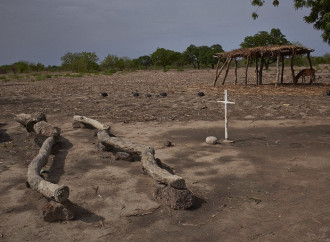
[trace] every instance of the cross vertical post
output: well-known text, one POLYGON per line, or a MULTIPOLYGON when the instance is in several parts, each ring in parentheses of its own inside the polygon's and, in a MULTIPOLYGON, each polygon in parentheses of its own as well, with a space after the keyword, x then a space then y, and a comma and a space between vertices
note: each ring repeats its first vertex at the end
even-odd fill
POLYGON ((224 99, 226 100, 222 101, 218 101, 216 102, 220 102, 225 104, 225 140, 223 141, 227 142, 231 142, 228 139, 228 104, 235 104, 235 102, 232 102, 228 101, 228 97, 227 90, 224 90, 224 99))

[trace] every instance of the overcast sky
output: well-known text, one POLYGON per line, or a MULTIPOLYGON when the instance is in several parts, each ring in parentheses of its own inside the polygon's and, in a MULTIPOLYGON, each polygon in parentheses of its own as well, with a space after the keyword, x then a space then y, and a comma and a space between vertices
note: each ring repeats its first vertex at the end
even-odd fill
POLYGON ((255 34, 259 31, 269 31, 273 28, 279 28, 289 41, 293 42, 298 41, 308 48, 316 49, 313 55, 322 55, 330 52, 330 46, 323 42, 320 36, 322 32, 314 30, 312 24, 306 24, 303 20, 303 16, 307 14, 308 10, 294 10, 293 1, 285 0, 280 1, 280 6, 276 8, 269 3, 258 10, 259 17, 256 21, 251 18, 251 13, 257 9, 250 5, 251 0, 92 0, 0 0, 0 65, 9 64, 22 60, 36 63, 40 62, 46 65, 60 65, 62 56, 67 52, 95 52, 101 61, 109 54, 134 58, 144 55, 149 55, 159 47, 182 52, 191 44, 198 46, 220 44, 225 51, 236 49, 246 36, 255 34))

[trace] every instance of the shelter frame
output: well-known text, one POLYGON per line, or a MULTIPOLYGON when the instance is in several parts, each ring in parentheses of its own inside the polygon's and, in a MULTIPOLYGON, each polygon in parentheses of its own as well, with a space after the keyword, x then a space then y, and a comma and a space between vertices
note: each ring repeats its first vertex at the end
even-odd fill
POLYGON ((218 79, 226 65, 226 72, 223 80, 221 85, 224 85, 230 68, 230 64, 234 59, 235 63, 235 84, 237 84, 237 58, 244 58, 247 60, 245 70, 245 85, 249 84, 248 83, 248 70, 249 64, 251 60, 255 60, 256 66, 256 85, 262 84, 263 59, 269 57, 276 57, 276 67, 277 71, 276 76, 276 84, 279 84, 279 80, 281 80, 281 84, 283 83, 284 61, 285 57, 291 57, 291 64, 290 62, 293 84, 297 84, 298 81, 295 74, 293 66, 294 66, 294 60, 295 56, 303 55, 307 54, 307 58, 309 62, 310 69, 312 69, 312 64, 310 56, 310 53, 314 51, 313 49, 309 49, 304 47, 293 45, 274 45, 272 46, 263 46, 251 48, 244 48, 233 50, 228 52, 224 52, 218 53, 212 56, 218 59, 215 78, 213 85, 215 87, 218 79), (219 71, 220 63, 223 62, 223 64, 219 71), (281 71, 279 62, 282 62, 281 71), (258 64, 260 58, 260 67, 258 64))

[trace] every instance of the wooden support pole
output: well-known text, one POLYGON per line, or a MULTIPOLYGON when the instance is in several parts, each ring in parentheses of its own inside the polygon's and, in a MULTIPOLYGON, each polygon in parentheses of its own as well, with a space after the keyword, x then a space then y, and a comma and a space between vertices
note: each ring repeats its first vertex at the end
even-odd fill
POLYGON ((232 58, 231 57, 227 63, 226 71, 223 82, 222 81, 222 85, 224 85, 226 79, 229 71, 231 60, 232 62, 232 58))
POLYGON ((260 61, 259 75, 259 79, 258 84, 261 85, 262 85, 263 70, 264 58, 262 57, 260 61))
POLYGON ((245 73, 245 86, 247 86, 248 80, 248 73, 249 59, 250 59, 248 55, 247 58, 245 73))
POLYGON ((284 72, 285 62, 285 58, 283 54, 281 57, 281 66, 282 64, 281 73, 281 84, 283 84, 284 80, 284 72))
POLYGON ((215 87, 215 84, 218 78, 217 79, 218 75, 220 60, 220 59, 219 57, 217 63, 216 67, 216 71, 214 85, 215 87))
POLYGON ((280 63, 280 55, 277 56, 276 69, 276 81, 275 86, 279 84, 280 72, 279 61, 280 63))
POLYGON ((228 61, 228 59, 226 59, 226 60, 220 69, 220 70, 215 79, 213 87, 214 86, 215 88, 216 84, 216 83, 224 68, 228 61))
POLYGON ((258 65, 258 58, 256 55, 256 71, 255 69, 256 77, 256 85, 258 85, 259 74, 258 65))
POLYGON ((297 79, 296 79, 293 66, 294 66, 294 56, 292 53, 291 60, 291 68, 293 83, 294 85, 297 84, 297 79))
POLYGON ((235 85, 237 85, 238 78, 237 73, 237 71, 238 65, 236 57, 234 60, 235 60, 235 85))

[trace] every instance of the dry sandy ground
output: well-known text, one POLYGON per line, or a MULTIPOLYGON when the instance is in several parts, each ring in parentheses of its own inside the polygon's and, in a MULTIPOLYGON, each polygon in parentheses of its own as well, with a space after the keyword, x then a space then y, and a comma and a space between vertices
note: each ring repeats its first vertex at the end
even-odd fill
MULTIPOLYGON (((214 72, 205 70, 177 72, 146 71, 108 76, 87 76, 79 78, 62 77, 38 82, 23 80, 1 84, 0 95, 0 241, 9 241, 174 241, 330 241, 330 177, 330 97, 326 95, 330 79, 328 69, 318 70, 318 84, 313 86, 300 85, 275 87, 271 85, 256 86, 227 85, 223 87, 211 88, 214 72), (93 129, 73 129, 71 123, 73 114, 85 115, 110 125, 113 134, 156 147, 156 157, 174 169, 176 173, 186 179, 187 185, 196 197, 195 206, 188 210, 172 210, 151 196, 156 182, 144 174, 138 161, 132 162, 115 160, 112 153, 98 151, 93 129), (29 113, 42 110, 47 116, 49 122, 61 128, 61 139, 56 151, 50 158, 47 167, 50 171, 44 178, 55 183, 68 185, 70 189, 70 199, 77 207, 78 216, 74 221, 47 223, 42 220, 41 208, 48 200, 25 186, 27 167, 39 149, 30 135, 14 121, 14 115, 22 112, 29 113), (206 137, 212 135, 223 138, 223 108, 214 100, 222 100, 224 87, 229 90, 230 99, 237 103, 230 107, 230 139, 237 141, 232 144, 208 145, 204 143, 206 137), (164 98, 155 96, 161 92, 167 92, 168 96, 164 98), (139 91, 140 97, 132 97, 131 91, 139 91), (174 147, 165 147, 164 142, 170 140, 174 147), (99 92, 106 92, 110 95, 103 99, 99 92), (198 91, 206 92, 204 97, 197 96, 198 91), (145 93, 152 93, 152 98, 145 97, 145 93)), ((273 78, 273 72, 267 72, 268 84, 273 78)))

